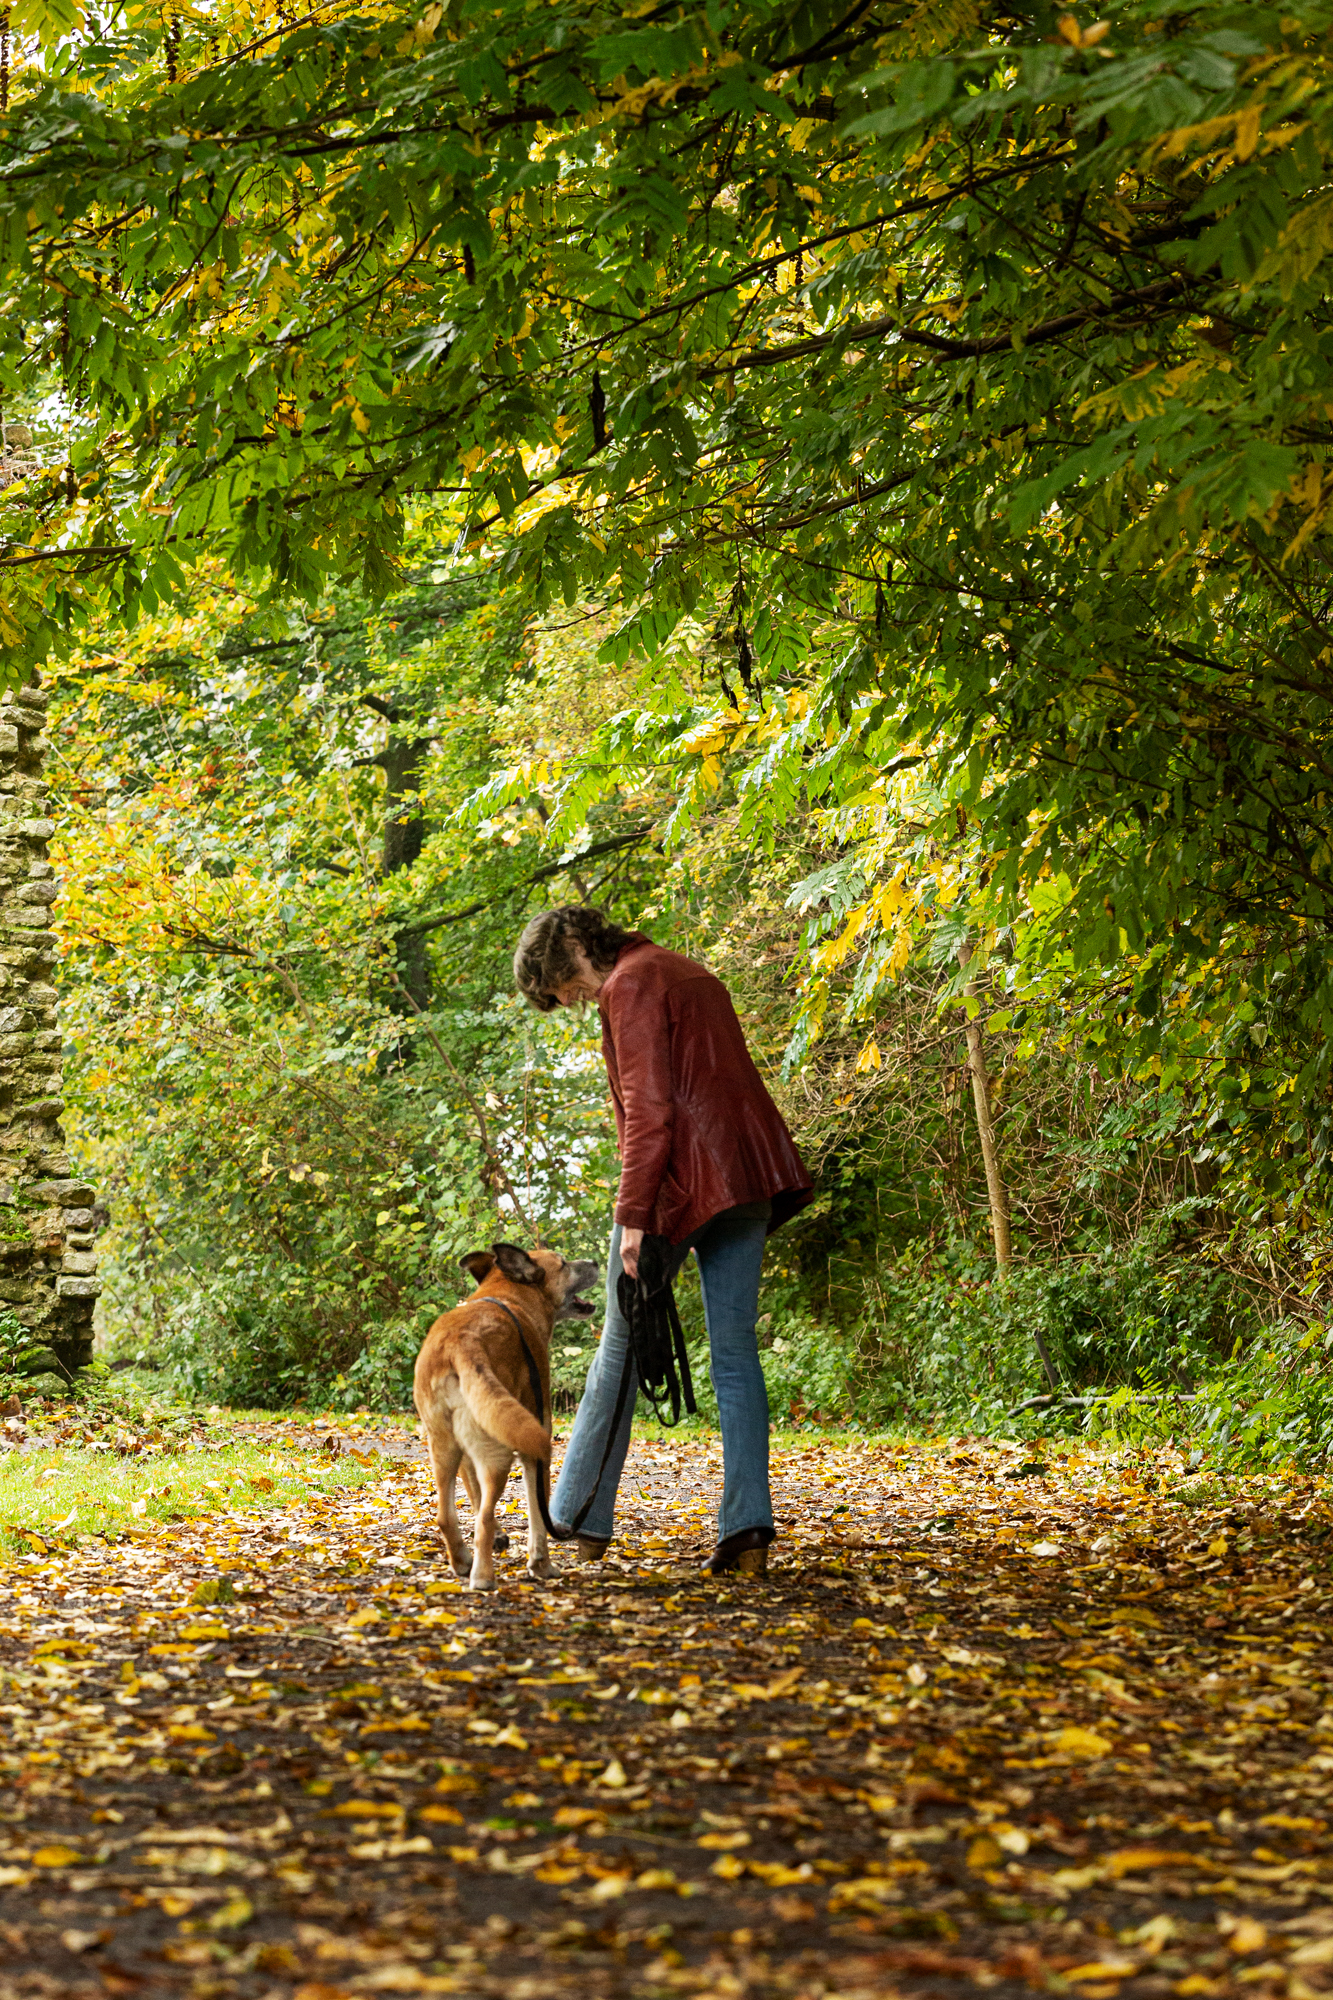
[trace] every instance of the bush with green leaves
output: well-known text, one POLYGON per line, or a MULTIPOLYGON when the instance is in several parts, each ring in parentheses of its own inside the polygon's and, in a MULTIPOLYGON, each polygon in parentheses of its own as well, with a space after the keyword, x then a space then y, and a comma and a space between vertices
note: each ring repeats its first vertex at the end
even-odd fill
POLYGON ((1254 1312, 1227 1275, 1195 1262, 1160 1254, 1148 1240, 1088 1257, 1012 1268, 1003 1278, 970 1241, 960 1238, 880 1266, 874 1274, 873 1305, 856 1328, 857 1408, 872 1418, 996 1427, 1022 1403, 1051 1391, 1035 1336, 1040 1333, 1069 1403, 1093 1389, 1128 1384, 1140 1389, 1188 1385, 1219 1365, 1240 1331, 1248 1332, 1254 1312))
POLYGON ((1320 1324, 1286 1321, 1257 1328, 1248 1342, 1238 1338, 1232 1352, 1202 1377, 1192 1393, 1158 1385, 1139 1390, 1129 1383, 1089 1407, 1087 1427, 1091 1435, 1130 1442, 1169 1435, 1194 1440, 1196 1461, 1213 1469, 1285 1468, 1326 1469, 1333 1464, 1333 1331, 1320 1324))

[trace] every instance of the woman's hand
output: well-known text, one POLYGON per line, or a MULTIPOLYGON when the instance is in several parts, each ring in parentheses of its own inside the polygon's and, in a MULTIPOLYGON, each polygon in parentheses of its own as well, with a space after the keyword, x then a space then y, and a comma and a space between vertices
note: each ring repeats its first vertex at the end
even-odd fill
POLYGON ((637 1279, 640 1249, 643 1241, 644 1229, 625 1227, 622 1231, 620 1245, 620 1256, 623 1269, 632 1279, 637 1279))

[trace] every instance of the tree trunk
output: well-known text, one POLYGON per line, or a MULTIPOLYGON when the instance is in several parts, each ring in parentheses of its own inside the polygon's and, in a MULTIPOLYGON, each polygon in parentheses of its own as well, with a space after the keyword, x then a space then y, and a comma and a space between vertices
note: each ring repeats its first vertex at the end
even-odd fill
MULTIPOLYGON (((386 777, 386 800, 382 847, 382 873, 385 879, 415 863, 422 850, 426 830, 419 799, 420 772, 428 744, 427 739, 405 740, 391 736, 379 760, 386 777)), ((421 934, 408 931, 398 933, 394 941, 398 976, 416 1008, 424 1012, 430 1007, 432 996, 430 963, 425 940, 421 934)))
MULTIPOLYGON (((980 1018, 966 1020, 965 1031, 977 1126, 987 1183, 990 1220, 998 1275, 1004 1277, 1012 1264, 1009 1200, 998 1152, 980 1018)), ((1059 1390, 1060 1382, 1039 1328, 1033 1323, 1033 1335, 1051 1390, 1059 1390)), ((957 955, 960 966, 966 970, 973 952, 967 943, 959 945, 957 955)), ((963 989, 967 998, 979 997, 980 982, 969 979, 963 989)))

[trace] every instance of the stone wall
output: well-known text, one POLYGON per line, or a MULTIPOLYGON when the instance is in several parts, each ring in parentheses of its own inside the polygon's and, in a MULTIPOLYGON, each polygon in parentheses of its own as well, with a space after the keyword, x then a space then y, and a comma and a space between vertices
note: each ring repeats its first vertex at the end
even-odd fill
POLYGON ((53 827, 44 775, 46 690, 31 683, 0 698, 0 1311, 9 1310, 70 1374, 91 1359, 93 1310, 97 1293, 95 1242, 97 1220, 92 1189, 72 1177, 60 1119, 64 1106, 51 908, 59 889, 46 850, 53 827))

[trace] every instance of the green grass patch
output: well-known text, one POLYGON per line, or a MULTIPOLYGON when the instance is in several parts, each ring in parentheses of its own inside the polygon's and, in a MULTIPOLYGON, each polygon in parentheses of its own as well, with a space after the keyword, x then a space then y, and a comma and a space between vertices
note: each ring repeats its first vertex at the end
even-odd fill
POLYGON ((117 1537, 156 1523, 204 1517, 231 1509, 278 1509, 383 1479, 397 1469, 393 1461, 377 1456, 367 1465, 348 1455, 332 1459, 313 1452, 304 1457, 286 1444, 278 1451, 264 1441, 199 1444, 183 1450, 150 1446, 129 1455, 79 1445, 7 1455, 0 1463, 0 1545, 11 1552, 33 1547, 33 1539, 71 1541, 93 1535, 117 1537))

